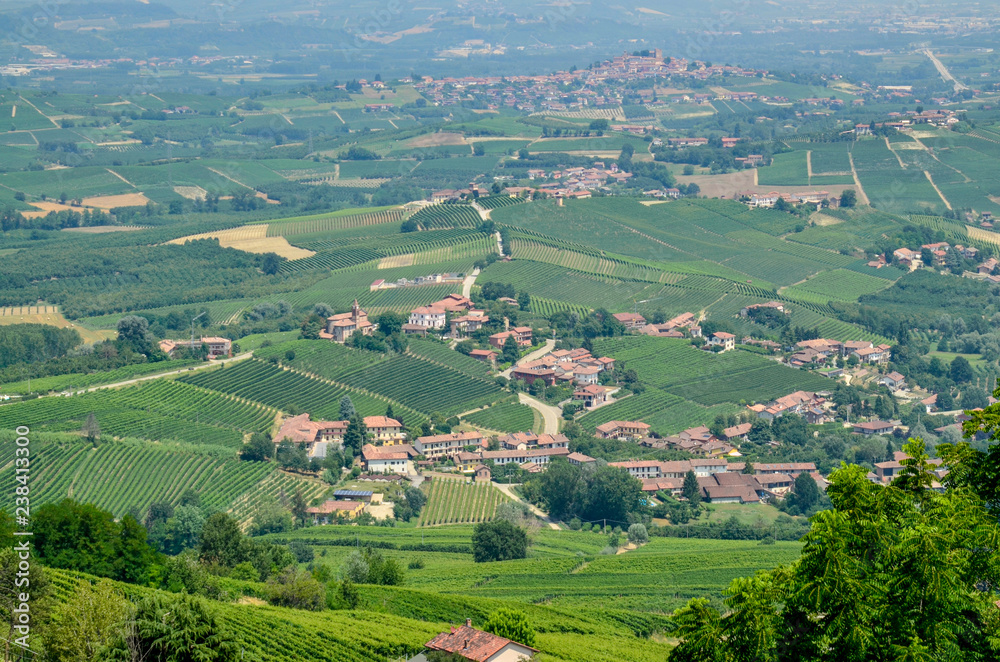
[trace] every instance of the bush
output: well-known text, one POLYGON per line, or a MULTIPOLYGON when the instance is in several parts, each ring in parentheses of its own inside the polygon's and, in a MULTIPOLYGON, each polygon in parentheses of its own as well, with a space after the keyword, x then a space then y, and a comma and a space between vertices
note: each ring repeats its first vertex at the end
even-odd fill
POLYGON ((316 611, 322 610, 326 603, 326 591, 324 586, 309 572, 292 567, 288 567, 279 575, 268 580, 269 602, 274 605, 316 611))
POLYGON ((526 531, 505 520, 494 520, 494 521, 477 524, 474 529, 472 539, 473 555, 475 563, 527 558, 528 539, 526 531))
POLYGON ((581 530, 583 526, 579 518, 575 517, 569 521, 568 525, 570 530, 577 531, 581 530))
POLYGON ((424 562, 420 559, 414 559, 409 562, 408 568, 412 570, 423 569, 425 566, 424 562))
POLYGON ((640 523, 635 523, 630 526, 628 530, 628 538, 629 542, 638 545, 648 542, 649 538, 646 526, 640 523))

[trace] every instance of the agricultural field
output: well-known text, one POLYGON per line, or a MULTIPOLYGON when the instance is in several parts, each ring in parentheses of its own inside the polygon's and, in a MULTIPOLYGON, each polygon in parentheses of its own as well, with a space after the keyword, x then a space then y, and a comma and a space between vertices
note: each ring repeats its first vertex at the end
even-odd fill
POLYGON ((771 185, 778 186, 808 186, 810 182, 807 167, 807 153, 802 151, 794 151, 775 155, 770 166, 758 168, 758 181, 760 185, 765 186, 771 185))
POLYGON ((781 293, 789 298, 818 303, 824 306, 829 300, 848 301, 855 301, 861 296, 874 293, 890 286, 894 281, 845 269, 839 269, 832 271, 824 272, 800 284, 784 289, 781 293))
POLYGON ((474 484, 463 478, 454 479, 435 477, 426 489, 427 495, 427 502, 420 515, 419 526, 423 527, 450 524, 473 524, 492 519, 497 505, 510 499, 490 483, 474 484))
POLYGON ((200 361, 191 359, 180 359, 153 363, 145 363, 130 365, 108 371, 89 373, 77 373, 32 379, 29 384, 27 380, 0 385, 0 392, 10 394, 44 393, 52 391, 71 391, 106 384, 111 384, 140 377, 178 370, 204 364, 200 361))
POLYGON ((856 142, 851 153, 857 173, 865 192, 870 200, 878 209, 893 212, 909 212, 936 213, 946 211, 946 206, 925 175, 922 169, 903 167, 893 152, 889 149, 884 141, 872 139, 856 142))
MULTIPOLYGON (((102 440, 97 446, 77 436, 39 432, 33 438, 34 451, 32 497, 36 506, 70 497, 97 505, 121 516, 135 506, 143 514, 152 502, 164 500, 177 504, 185 491, 193 489, 201 495, 202 504, 210 511, 227 510, 245 522, 255 505, 263 499, 276 499, 281 491, 291 493, 300 488, 309 499, 320 496, 328 488, 323 484, 293 477, 279 472, 273 464, 238 461, 233 455, 205 447, 174 442, 153 443, 131 439, 119 441, 102 440)), ((13 444, 9 442, 0 474, 0 483, 10 495, 14 495, 13 444)), ((12 498, 6 498, 5 507, 12 506, 12 498)))
POLYGON ((462 204, 440 204, 422 208, 411 216, 411 220, 419 224, 420 228, 425 230, 437 228, 476 228, 482 221, 479 213, 472 205, 462 204))
POLYGON ((534 410, 529 406, 518 403, 500 403, 467 415, 461 419, 465 422, 476 427, 501 432, 514 432, 535 430, 541 422, 534 410))

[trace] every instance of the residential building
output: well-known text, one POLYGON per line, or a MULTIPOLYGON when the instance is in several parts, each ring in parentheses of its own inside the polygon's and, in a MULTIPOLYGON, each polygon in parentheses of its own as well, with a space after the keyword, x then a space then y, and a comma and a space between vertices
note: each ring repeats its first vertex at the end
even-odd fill
POLYGON ((868 435, 885 434, 891 434, 895 427, 893 423, 889 422, 876 420, 876 421, 857 423, 853 424, 853 432, 856 434, 868 435))
POLYGON ((412 310, 408 320, 408 324, 419 327, 430 328, 445 328, 447 314, 444 309, 433 306, 423 306, 412 310))
POLYGON ((401 441, 406 439, 406 434, 401 423, 395 419, 382 416, 370 416, 363 419, 368 432, 373 438, 389 445, 393 442, 401 441))
POLYGON ((594 384, 590 384, 574 391, 573 398, 576 401, 582 402, 585 408, 591 408, 603 404, 608 400, 610 389, 600 385, 594 384))
POLYGON ((481 433, 473 431, 466 432, 443 434, 419 437, 415 441, 413 445, 417 452, 429 459, 445 457, 463 449, 467 446, 483 446, 484 438, 481 433))
POLYGON ((881 378, 878 383, 887 386, 891 391, 895 392, 906 388, 905 376, 898 372, 893 371, 881 378))
POLYGON ((489 318, 485 311, 473 310, 469 310, 468 314, 452 318, 450 324, 450 330, 452 338, 465 338, 470 334, 478 330, 485 324, 489 322, 489 318))
POLYGON ((429 649, 456 655, 464 659, 479 662, 515 662, 532 660, 537 650, 531 647, 472 627, 471 619, 467 619, 465 625, 457 628, 453 627, 447 632, 440 634, 424 645, 429 649))
POLYGON ((361 308, 355 298, 350 312, 337 314, 327 318, 326 330, 320 333, 320 337, 343 343, 356 332, 360 332, 366 335, 371 335, 375 330, 375 326, 368 318, 368 313, 361 308))
POLYGON ((519 346, 524 347, 531 346, 532 342, 532 331, 531 327, 518 326, 508 330, 493 334, 489 338, 490 345, 498 349, 502 349, 508 336, 513 336, 519 346))
POLYGON ((596 459, 578 452, 574 452, 569 454, 566 458, 570 464, 579 465, 587 465, 595 463, 596 459))
POLYGON ((631 476, 641 479, 658 478, 661 476, 661 462, 654 460, 641 460, 637 461, 608 462, 609 466, 625 469, 631 476))
POLYGON ((362 461, 365 471, 375 474, 380 473, 392 473, 406 475, 414 473, 412 458, 416 456, 416 450, 405 444, 397 446, 385 447, 377 447, 370 444, 365 444, 362 449, 362 461))
POLYGON ((569 448, 531 448, 523 450, 513 450, 483 451, 480 455, 481 461, 490 460, 499 465, 516 462, 520 465, 529 462, 536 464, 546 464, 554 457, 565 457, 569 455, 569 448))
POLYGON ((646 321, 643 316, 635 313, 617 313, 612 316, 624 325, 627 330, 634 330, 642 327, 646 325, 646 321))
POLYGON ((492 365, 496 365, 497 352, 491 350, 477 349, 470 350, 469 356, 474 359, 488 363, 492 365))
POLYGON ((286 418, 282 423, 274 439, 277 444, 286 439, 295 443, 313 444, 317 442, 341 442, 346 431, 349 421, 311 421, 308 412, 299 415, 286 418))
POLYGON ((735 349, 735 335, 725 332, 715 332, 708 337, 706 342, 707 346, 720 346, 722 353, 723 352, 735 349))
POLYGON ((324 525, 333 523, 340 519, 353 519, 363 511, 365 504, 360 501, 328 500, 319 506, 306 508, 306 512, 312 519, 314 525, 324 525))
POLYGON ((512 369, 509 377, 513 380, 522 380, 529 384, 533 384, 536 380, 541 380, 548 386, 554 386, 557 376, 553 369, 545 368, 531 368, 517 367, 512 369))
POLYGON ((182 348, 193 349, 196 351, 200 350, 203 345, 208 347, 208 359, 217 359, 221 357, 228 357, 232 355, 231 340, 219 337, 202 337, 192 342, 191 340, 163 340, 159 342, 159 349, 172 358, 178 349, 182 348))
POLYGON ((596 431, 598 437, 609 439, 617 439, 622 441, 629 440, 637 440, 649 435, 650 425, 642 422, 632 421, 611 421, 597 426, 596 431))
POLYGON ((581 385, 594 384, 598 383, 599 373, 602 372, 602 368, 598 367, 583 366, 573 369, 573 378, 576 383, 581 385))

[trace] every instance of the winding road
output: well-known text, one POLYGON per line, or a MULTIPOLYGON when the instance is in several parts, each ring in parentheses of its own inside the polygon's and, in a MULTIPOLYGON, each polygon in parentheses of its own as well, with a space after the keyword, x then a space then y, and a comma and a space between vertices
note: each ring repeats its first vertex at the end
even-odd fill
POLYGON ((556 434, 559 430, 559 424, 562 414, 562 410, 557 407, 546 404, 522 392, 518 394, 520 403, 527 405, 538 411, 542 415, 544 424, 542 432, 549 434, 556 434))
POLYGON ((546 514, 534 505, 522 499, 512 490, 510 485, 494 482, 493 484, 502 492, 514 501, 526 505, 530 511, 546 523, 551 529, 560 530, 560 527, 546 514))

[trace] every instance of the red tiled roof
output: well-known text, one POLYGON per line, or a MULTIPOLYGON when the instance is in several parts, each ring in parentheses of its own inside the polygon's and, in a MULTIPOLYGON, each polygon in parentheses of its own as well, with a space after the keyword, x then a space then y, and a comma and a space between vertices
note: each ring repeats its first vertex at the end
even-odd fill
MULTIPOLYGON (((428 649, 455 653, 467 659, 477 662, 484 662, 508 645, 512 643, 509 639, 476 629, 468 625, 465 625, 440 634, 425 645, 428 649)), ((536 650, 522 644, 518 645, 530 650, 536 650)))

